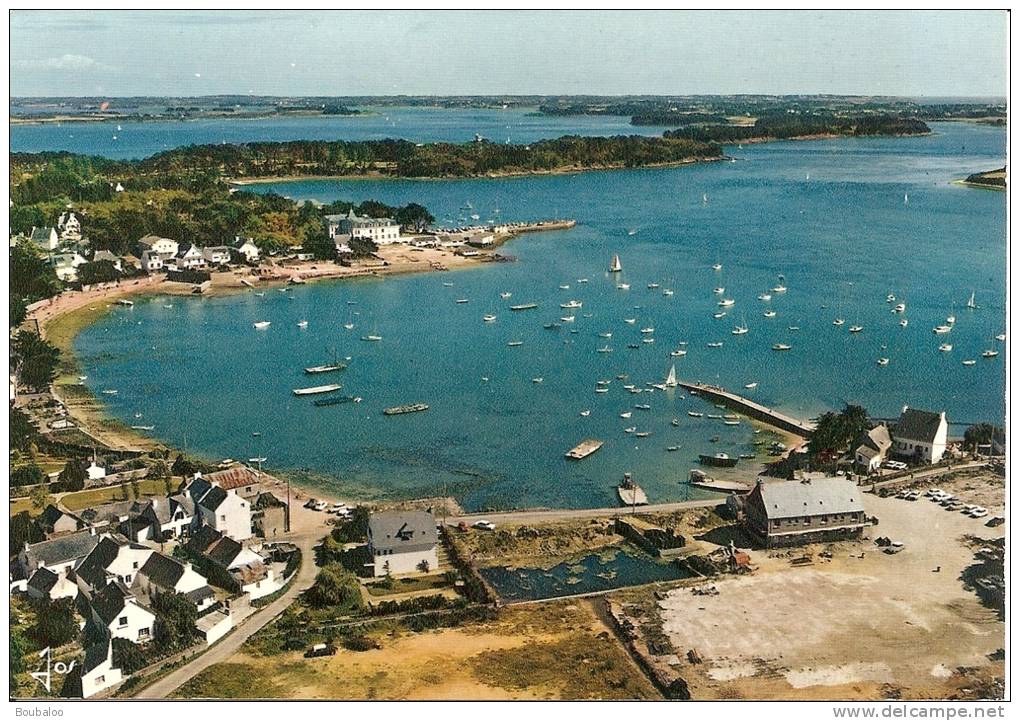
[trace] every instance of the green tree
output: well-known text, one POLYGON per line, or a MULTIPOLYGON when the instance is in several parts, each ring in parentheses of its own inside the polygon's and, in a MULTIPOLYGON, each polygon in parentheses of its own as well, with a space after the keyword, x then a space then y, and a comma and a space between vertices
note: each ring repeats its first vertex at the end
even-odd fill
POLYGON ((39 441, 40 434, 26 413, 16 408, 11 408, 9 412, 9 421, 10 443, 13 448, 23 453, 28 453, 32 451, 32 447, 39 441))
POLYGON ((814 431, 808 445, 809 453, 815 457, 835 457, 847 450, 850 444, 869 429, 870 423, 867 411, 861 406, 847 404, 840 413, 827 412, 818 417, 814 431))
POLYGON ((10 677, 9 682, 10 696, 14 697, 17 691, 18 683, 16 676, 25 672, 27 668, 24 658, 27 651, 27 642, 21 629, 17 623, 13 610, 10 615, 9 630, 9 655, 10 677))
POLYGON ((413 232, 422 232, 431 224, 435 222, 435 218, 429 212, 427 208, 416 203, 411 203, 398 209, 394 215, 394 220, 403 227, 413 232))
POLYGON ((74 601, 69 598, 61 598, 51 602, 41 602, 36 614, 36 622, 30 632, 31 637, 39 646, 56 648, 68 643, 77 638, 79 634, 79 627, 74 606, 74 601))
POLYGON ((966 448, 972 450, 978 446, 990 444, 994 440, 1004 443, 1005 439, 1005 429, 988 423, 980 423, 967 428, 964 435, 964 440, 966 448))
POLYGON ((60 354, 58 349, 35 333, 27 330, 22 330, 15 335, 11 343, 11 352, 12 358, 15 362, 20 381, 26 386, 37 391, 45 391, 56 377, 60 354))
POLYGON ((49 502, 50 498, 48 490, 45 486, 40 485, 33 488, 30 494, 30 499, 32 507, 37 510, 43 509, 49 502))
POLYGON ((317 575, 314 585, 306 593, 306 601, 314 607, 321 608, 329 607, 342 615, 360 611, 363 607, 363 600, 360 589, 360 583, 355 575, 338 564, 330 563, 321 569, 317 575))
POLYGON ((114 637, 112 641, 112 658, 113 666, 122 670, 125 675, 132 674, 148 665, 148 660, 145 654, 138 645, 124 638, 114 637))
POLYGON ((30 303, 53 296, 60 292, 61 286, 52 268, 36 251, 29 243, 20 243, 10 250, 9 257, 9 293, 12 298, 17 298, 30 303))
POLYGON ((192 476, 199 470, 197 465, 180 454, 179 453, 171 467, 171 471, 173 475, 178 475, 184 477, 192 476))
POLYGON ((23 548, 25 543, 32 544, 45 540, 45 535, 31 516, 28 511, 22 511, 10 517, 9 549, 12 556, 20 552, 23 548))
POLYGON ((310 235, 303 241, 303 249, 307 252, 312 253, 317 260, 330 260, 335 261, 337 257, 336 246, 333 239, 329 238, 324 231, 317 234, 310 235))
POLYGON ((84 489, 87 476, 87 470, 88 466, 85 460, 80 458, 73 458, 66 463, 64 468, 58 476, 58 480, 60 487, 63 491, 79 491, 84 489))
POLYGON ((77 271, 79 281, 84 285, 115 281, 121 277, 121 272, 117 270, 112 261, 104 260, 86 263, 78 267, 77 271))
POLYGON ((197 619, 197 611, 194 605, 182 594, 159 593, 154 595, 151 599, 151 608, 156 617, 154 629, 154 636, 157 643, 165 649, 174 649, 189 646, 195 636, 195 623, 197 619))
POLYGON ((11 472, 10 479, 10 486, 17 487, 33 485, 44 483, 46 479, 46 475, 40 467, 33 462, 17 467, 11 472))

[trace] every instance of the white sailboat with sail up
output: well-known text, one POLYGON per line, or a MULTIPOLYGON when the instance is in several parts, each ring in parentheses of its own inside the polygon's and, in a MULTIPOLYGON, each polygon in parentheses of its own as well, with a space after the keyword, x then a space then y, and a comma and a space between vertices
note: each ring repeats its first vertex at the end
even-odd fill
POLYGON ((677 380, 675 364, 674 363, 671 367, 667 377, 664 384, 668 388, 672 387, 674 388, 678 386, 678 380, 677 380))
POLYGON ((972 310, 980 308, 976 303, 975 297, 975 293, 973 291, 966 304, 966 308, 972 310))
POLYGON ((614 255, 611 262, 609 269, 610 272, 622 272, 622 266, 619 255, 614 255))

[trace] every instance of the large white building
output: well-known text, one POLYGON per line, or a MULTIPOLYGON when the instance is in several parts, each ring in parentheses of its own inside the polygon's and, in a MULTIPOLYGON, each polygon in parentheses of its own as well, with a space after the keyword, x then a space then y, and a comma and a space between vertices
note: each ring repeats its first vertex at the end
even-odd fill
POLYGON ((194 526, 207 526, 237 541, 243 541, 253 536, 251 518, 251 502, 240 495, 235 488, 225 489, 214 483, 200 477, 192 481, 187 490, 195 504, 194 526))
POLYGON ((369 240, 378 245, 383 245, 401 242, 400 227, 392 218, 372 218, 364 216, 357 216, 352 208, 347 215, 331 215, 325 216, 325 221, 329 238, 334 240, 337 235, 347 235, 353 240, 369 240))
POLYGON ((894 455, 909 458, 920 463, 931 464, 938 463, 943 457, 947 449, 948 433, 948 424, 945 412, 938 413, 905 407, 892 431, 892 451, 894 455))
POLYGON ((438 568, 437 544, 438 540, 435 517, 431 512, 417 511, 387 511, 371 514, 368 527, 368 547, 372 560, 371 567, 376 577, 434 570, 438 568))
POLYGON ((179 246, 178 242, 174 240, 153 235, 147 235, 137 241, 143 253, 147 250, 157 254, 165 260, 168 260, 175 257, 179 250, 179 246))

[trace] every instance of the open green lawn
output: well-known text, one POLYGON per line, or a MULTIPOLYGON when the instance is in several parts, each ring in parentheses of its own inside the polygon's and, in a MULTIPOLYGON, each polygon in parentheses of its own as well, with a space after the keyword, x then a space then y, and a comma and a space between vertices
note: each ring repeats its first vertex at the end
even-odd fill
MULTIPOLYGON (((113 501, 124 500, 124 492, 121 485, 112 487, 87 490, 68 494, 63 497, 62 502, 68 509, 73 511, 113 501)), ((139 496, 144 497, 160 496, 166 493, 165 483, 161 480, 146 479, 138 482, 139 496)), ((133 498, 131 485, 127 483, 128 498, 133 498)))
POLYGON ((443 573, 392 579, 392 588, 386 588, 383 581, 378 581, 366 584, 366 588, 371 596, 384 596, 444 588, 451 585, 446 579, 443 573))

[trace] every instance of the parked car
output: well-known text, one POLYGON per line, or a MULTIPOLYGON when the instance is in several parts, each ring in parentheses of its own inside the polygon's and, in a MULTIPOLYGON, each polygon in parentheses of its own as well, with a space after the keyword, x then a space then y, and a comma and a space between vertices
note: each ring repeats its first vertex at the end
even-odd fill
POLYGON ((482 530, 494 531, 496 529, 496 525, 488 520, 482 519, 483 520, 476 521, 473 525, 474 528, 482 530))
POLYGON ((312 509, 315 507, 318 502, 317 500, 313 498, 309 498, 309 499, 304 505, 305 508, 312 509))
POLYGON ((322 512, 327 510, 328 506, 327 502, 323 501, 319 501, 314 504, 313 508, 314 510, 322 512))

